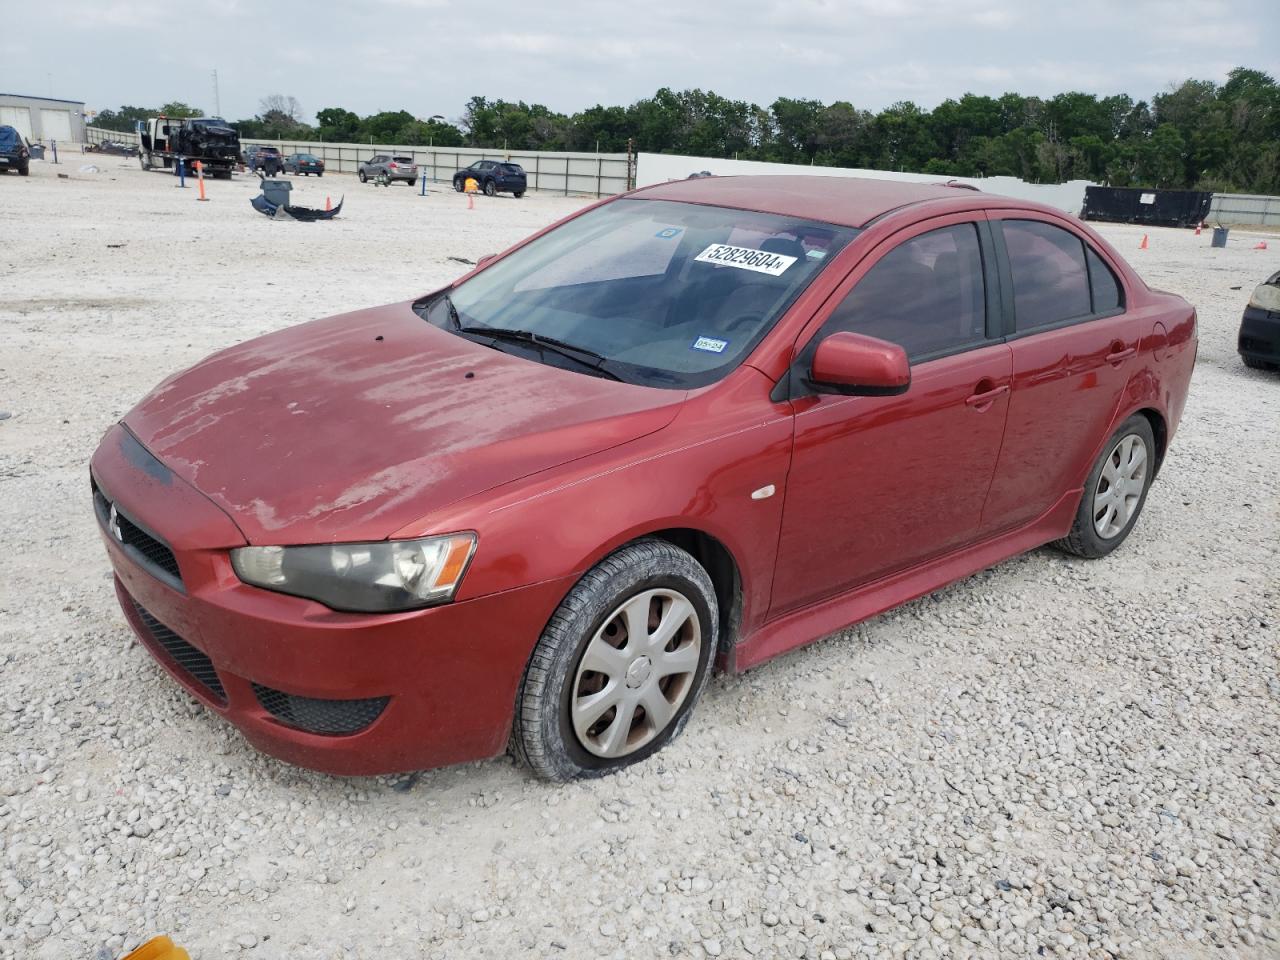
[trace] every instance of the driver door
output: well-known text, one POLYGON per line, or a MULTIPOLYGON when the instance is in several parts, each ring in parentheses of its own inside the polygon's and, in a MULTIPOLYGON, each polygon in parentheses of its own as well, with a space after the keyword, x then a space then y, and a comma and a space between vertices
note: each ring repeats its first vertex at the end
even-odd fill
POLYGON ((901 344, 911 360, 912 383, 904 395, 883 397, 805 396, 794 400, 794 450, 786 491, 770 618, 837 595, 963 546, 977 537, 983 507, 1000 449, 1008 406, 1012 364, 1010 348, 998 340, 998 284, 984 215, 968 213, 930 220, 907 228, 881 245, 843 283, 809 327, 818 330, 799 354, 805 368, 818 342, 830 333, 848 330, 901 344))

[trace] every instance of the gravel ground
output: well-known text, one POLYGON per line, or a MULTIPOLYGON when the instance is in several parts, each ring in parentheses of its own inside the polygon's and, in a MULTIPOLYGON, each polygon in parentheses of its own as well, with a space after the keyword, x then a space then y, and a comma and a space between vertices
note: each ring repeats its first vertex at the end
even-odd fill
POLYGON ((110 958, 156 932, 168 932, 197 958, 548 957, 1275 957, 1280 955, 1280 682, 1277 678, 1280 510, 1280 375, 1246 371, 1233 351, 1236 324, 1249 292, 1280 260, 1236 233, 1225 251, 1185 231, 1151 230, 1151 249, 1138 252, 1139 229, 1102 228, 1153 284, 1178 291, 1200 307, 1201 352, 1184 421, 1139 526, 1119 553, 1095 563, 1040 549, 737 678, 715 678, 683 738, 640 768, 593 783, 547 786, 502 759, 400 778, 336 779, 291 768, 258 754, 169 680, 131 636, 117 608, 88 498, 86 463, 101 433, 162 376, 222 346, 316 316, 415 295, 466 269, 449 256, 477 259, 580 205, 574 198, 478 199, 473 211, 456 194, 358 185, 348 176, 298 182, 300 204, 347 192, 343 218, 330 224, 273 223, 249 210, 252 181, 211 182, 209 203, 128 162, 98 157, 99 173, 79 173, 76 157, 58 167, 35 163, 30 178, 0 177, 0 412, 0 522, 8 546, 0 554, 0 958, 110 958))

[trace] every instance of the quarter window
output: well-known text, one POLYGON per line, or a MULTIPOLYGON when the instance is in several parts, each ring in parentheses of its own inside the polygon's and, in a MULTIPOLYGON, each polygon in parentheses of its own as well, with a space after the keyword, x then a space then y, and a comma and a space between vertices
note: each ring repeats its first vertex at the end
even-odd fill
POLYGON ((986 312, 981 250, 975 225, 966 223, 935 230, 905 241, 879 260, 832 313, 823 332, 855 332, 900 344, 913 361, 955 351, 986 340, 986 312))
POLYGON ((1093 313, 1102 314, 1122 307, 1122 295, 1120 285, 1114 274, 1097 253, 1086 246, 1086 252, 1093 304, 1093 313))
POLYGON ((1020 332, 1087 316, 1093 312, 1089 277, 1083 243, 1077 236, 1064 229, 1040 221, 1024 220, 1004 220, 1002 226, 1012 276, 1015 312, 1015 329, 1020 332))

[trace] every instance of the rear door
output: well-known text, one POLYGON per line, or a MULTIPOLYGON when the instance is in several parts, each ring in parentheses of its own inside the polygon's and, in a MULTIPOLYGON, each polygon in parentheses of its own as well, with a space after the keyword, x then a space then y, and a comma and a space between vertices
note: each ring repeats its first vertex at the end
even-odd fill
POLYGON ((1082 484, 1114 415, 1131 372, 1137 368, 1141 323, 1125 311, 1125 289, 1103 252, 1093 249, 1084 234, 1073 229, 1070 223, 1039 211, 991 211, 993 231, 1005 281, 1007 338, 1013 356, 1013 381, 1005 440, 983 515, 983 533, 994 534, 1035 520, 1082 484))
POLYGON ((966 213, 920 222, 889 239, 849 276, 816 318, 822 326, 801 351, 797 364, 806 364, 818 342, 835 331, 854 331, 901 344, 912 362, 912 383, 906 394, 889 397, 806 396, 796 399, 793 461, 788 477, 770 617, 822 600, 955 549, 975 539, 1003 435, 1012 367, 1009 348, 1000 341, 999 302, 993 250, 983 214, 966 213))

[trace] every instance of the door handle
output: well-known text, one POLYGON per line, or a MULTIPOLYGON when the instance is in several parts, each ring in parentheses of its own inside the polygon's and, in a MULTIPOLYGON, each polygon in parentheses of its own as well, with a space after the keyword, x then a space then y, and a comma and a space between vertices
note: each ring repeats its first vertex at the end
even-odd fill
POLYGON ((1010 391, 1009 384, 1003 384, 981 392, 975 393, 966 398, 965 403, 971 407, 981 407, 990 404, 996 399, 1010 391))
POLYGON ((1110 351, 1105 358, 1106 362, 1116 365, 1136 354, 1137 351, 1135 346, 1125 347, 1121 341, 1116 341, 1110 346, 1110 351))

